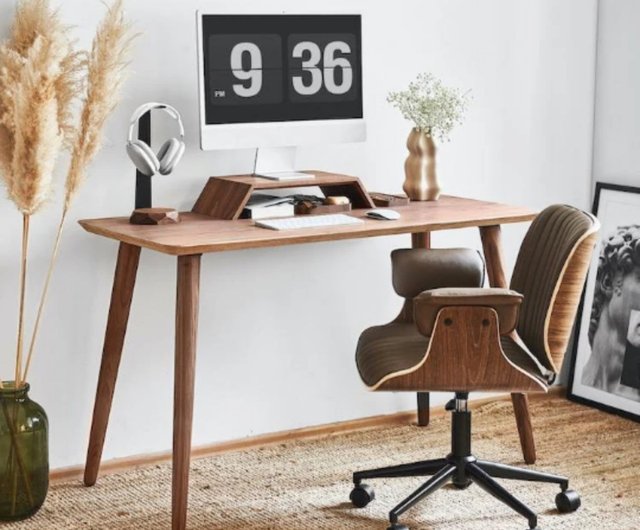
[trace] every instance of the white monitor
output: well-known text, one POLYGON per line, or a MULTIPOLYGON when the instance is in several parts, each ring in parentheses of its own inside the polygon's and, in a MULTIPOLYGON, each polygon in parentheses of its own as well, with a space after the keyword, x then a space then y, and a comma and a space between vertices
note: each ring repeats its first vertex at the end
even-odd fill
MULTIPOLYGON (((311 144, 365 141, 366 131, 363 116, 361 34, 361 16, 348 14, 225 14, 199 11, 197 15, 198 35, 201 149, 205 150, 247 148, 267 148, 311 144)), ((283 150, 269 150, 281 155, 283 150)))

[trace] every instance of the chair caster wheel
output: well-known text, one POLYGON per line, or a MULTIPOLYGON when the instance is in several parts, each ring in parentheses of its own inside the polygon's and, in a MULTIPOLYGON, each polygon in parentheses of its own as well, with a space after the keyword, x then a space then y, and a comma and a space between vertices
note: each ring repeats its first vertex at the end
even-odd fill
POLYGON ((472 483, 471 479, 467 481, 462 483, 451 482, 456 489, 461 490, 467 489, 472 483))
POLYGON ((397 523, 395 523, 391 525, 387 530, 409 530, 409 528, 405 525, 397 523))
POLYGON ((576 491, 572 490, 567 490, 562 492, 557 495, 555 500, 558 511, 562 513, 575 512, 581 505, 581 500, 579 495, 576 491))
POLYGON ((366 507, 369 503, 375 499, 375 493, 372 487, 366 484, 360 484, 355 486, 350 495, 350 499, 353 505, 358 508, 362 508, 366 507))

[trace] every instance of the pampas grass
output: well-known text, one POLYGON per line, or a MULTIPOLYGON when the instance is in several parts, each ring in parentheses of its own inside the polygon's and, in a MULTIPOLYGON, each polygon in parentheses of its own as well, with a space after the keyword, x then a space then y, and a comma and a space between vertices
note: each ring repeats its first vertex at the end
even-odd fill
POLYGON ((105 16, 97 31, 89 56, 86 62, 88 71, 87 78, 88 86, 74 144, 71 163, 65 186, 64 210, 67 210, 85 178, 86 168, 99 149, 102 129, 107 118, 117 104, 120 90, 125 78, 125 69, 128 64, 129 49, 133 37, 130 33, 130 26, 124 20, 122 5, 122 0, 116 0, 105 16))
POLYGON ((109 9, 98 29, 90 52, 85 62, 87 73, 86 91, 80 116, 80 122, 75 132, 70 165, 65 184, 65 194, 62 213, 39 305, 29 348, 23 379, 27 378, 33 355, 37 336, 53 271, 57 258, 62 235, 70 206, 86 177, 86 169, 100 147, 102 129, 107 118, 117 104, 120 90, 125 79, 125 71, 132 40, 136 36, 131 34, 130 27, 124 20, 122 0, 116 0, 109 9))
POLYGON ((102 129, 107 118, 114 108, 123 82, 131 40, 129 25, 124 21, 122 0, 114 0, 98 28, 91 50, 87 52, 77 51, 70 37, 70 28, 62 24, 58 11, 51 9, 48 0, 19 0, 10 38, 0 48, 0 175, 10 198, 23 216, 23 231, 20 276, 20 295, 18 311, 18 333, 16 349, 15 385, 19 387, 23 385, 30 367, 37 335, 68 211, 85 178, 87 167, 99 149, 102 129), (23 369, 24 319, 30 218, 45 204, 51 194, 53 174, 59 153, 64 147, 72 152, 66 180, 62 212, 39 304, 26 362, 23 369), (79 94, 82 98, 79 118, 73 111, 79 94))
POLYGON ((13 147, 8 192, 11 199, 22 213, 28 216, 33 215, 46 201, 52 189, 53 170, 62 145, 63 135, 58 123, 58 103, 56 95, 56 83, 67 48, 63 34, 54 34, 51 40, 38 36, 21 63, 15 81, 7 86, 6 93, 14 102, 10 113, 13 130, 13 147))
MULTIPOLYGON (((38 38, 44 37, 51 41, 53 35, 64 35, 68 40, 71 27, 63 25, 57 10, 51 10, 47 0, 35 0, 27 1, 21 0, 18 4, 12 30, 11 41, 11 47, 18 55, 25 56, 38 38)), ((65 141, 69 142, 75 129, 74 117, 72 111, 72 104, 82 88, 82 60, 84 53, 73 49, 75 42, 69 41, 70 48, 60 63, 60 71, 55 82, 55 86, 58 109, 58 124, 65 137, 65 141)))
POLYGON ((64 134, 58 122, 59 112, 65 113, 64 102, 58 102, 58 91, 67 92, 72 89, 63 82, 70 77, 64 65, 70 65, 71 47, 67 29, 61 23, 57 13, 49 8, 46 0, 21 0, 17 5, 15 22, 13 26, 10 39, 0 47, 0 136, 1 144, 0 167, 8 195, 23 216, 23 229, 20 266, 20 279, 15 369, 15 385, 21 387, 21 379, 30 217, 40 209, 51 193, 53 172, 63 142, 64 134))

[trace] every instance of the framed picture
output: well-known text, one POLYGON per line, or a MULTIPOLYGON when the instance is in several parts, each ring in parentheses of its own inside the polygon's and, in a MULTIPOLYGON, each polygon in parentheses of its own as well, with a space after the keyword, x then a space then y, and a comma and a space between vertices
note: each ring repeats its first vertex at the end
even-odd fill
POLYGON ((578 315, 569 385, 569 399, 640 421, 640 188, 600 183, 596 184, 593 210, 602 224, 600 239, 596 246, 588 275, 586 287, 578 315))

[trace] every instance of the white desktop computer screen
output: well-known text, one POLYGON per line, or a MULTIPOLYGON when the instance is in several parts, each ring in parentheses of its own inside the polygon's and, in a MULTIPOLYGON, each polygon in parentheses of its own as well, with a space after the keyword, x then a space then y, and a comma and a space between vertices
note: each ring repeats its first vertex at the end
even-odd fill
POLYGON ((363 121, 361 15, 335 14, 222 14, 199 12, 197 16, 199 57, 201 147, 206 150, 257 147, 294 146, 308 144, 364 141, 365 125, 363 121))

